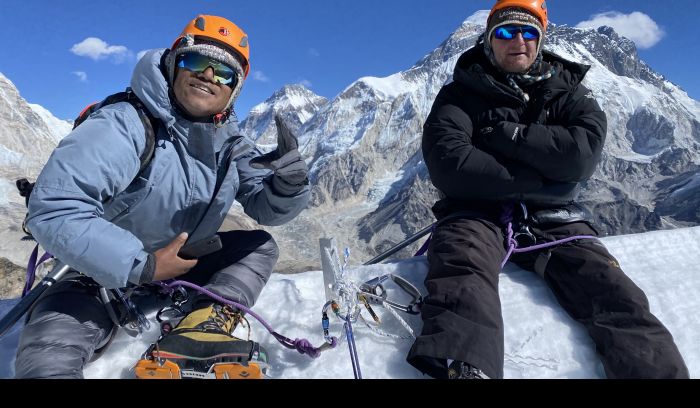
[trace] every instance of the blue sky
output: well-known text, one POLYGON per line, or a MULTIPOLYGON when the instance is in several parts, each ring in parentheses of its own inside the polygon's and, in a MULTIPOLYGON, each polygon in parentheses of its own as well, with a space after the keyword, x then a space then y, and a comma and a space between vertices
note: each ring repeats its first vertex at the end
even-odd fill
MULTIPOLYGON (((0 0, 0 36, 3 40, 0 72, 13 81, 27 101, 42 105, 60 118, 71 119, 86 105, 127 87, 139 51, 170 46, 187 22, 199 13, 223 15, 243 28, 250 36, 252 72, 236 105, 239 117, 244 118, 252 106, 264 100, 286 83, 304 83, 319 95, 331 98, 361 76, 386 76, 408 68, 442 42, 469 16, 478 10, 491 8, 493 1, 469 0, 365 0, 249 1, 113 0, 67 1, 31 0, 0 0), (101 39, 101 47, 91 47, 92 55, 71 50, 86 49, 84 41, 91 37, 101 39)), ((557 24, 575 25, 583 21, 604 21, 625 31, 637 42, 641 56, 652 68, 683 88, 695 99, 700 99, 700 83, 696 74, 700 61, 700 42, 696 31, 700 17, 700 5, 694 0, 647 1, 619 0, 588 0, 584 2, 549 0, 550 20, 557 24)))

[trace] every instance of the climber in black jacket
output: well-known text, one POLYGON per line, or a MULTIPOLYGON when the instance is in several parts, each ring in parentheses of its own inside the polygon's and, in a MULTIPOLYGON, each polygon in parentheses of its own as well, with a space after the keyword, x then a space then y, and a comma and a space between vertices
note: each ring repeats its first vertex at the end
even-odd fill
MULTIPOLYGON (((580 83, 590 67, 565 60, 542 49, 547 25, 547 12, 544 0, 498 0, 489 14, 486 31, 475 46, 461 55, 454 70, 453 81, 442 88, 425 123, 422 143, 423 155, 433 183, 442 195, 433 208, 438 221, 428 252, 429 270, 425 283, 429 293, 422 308, 423 330, 408 354, 407 362, 434 378, 503 378, 504 332, 498 288, 499 273, 514 240, 519 248, 580 236, 597 236, 588 213, 576 203, 580 183, 590 178, 599 163, 607 129, 607 119, 591 91, 580 83)), ((587 329, 597 348, 608 378, 687 378, 689 373, 669 331, 650 311, 645 293, 626 276, 600 241, 592 237, 529 252, 512 254, 510 261, 543 277, 564 309, 587 329)))

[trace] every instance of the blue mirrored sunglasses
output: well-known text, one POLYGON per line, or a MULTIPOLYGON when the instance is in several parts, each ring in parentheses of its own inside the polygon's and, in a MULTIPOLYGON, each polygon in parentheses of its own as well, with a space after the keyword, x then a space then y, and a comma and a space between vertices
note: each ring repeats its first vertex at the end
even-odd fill
POLYGON ((503 40, 510 40, 515 38, 520 31, 524 40, 534 40, 539 38, 539 31, 535 27, 528 25, 507 25, 496 28, 494 32, 495 38, 503 40))
POLYGON ((203 72, 209 67, 213 68, 214 80, 221 84, 234 88, 237 84, 238 78, 236 71, 231 67, 225 64, 195 52, 188 52, 178 55, 176 62, 177 67, 186 69, 193 72, 199 73, 203 72))

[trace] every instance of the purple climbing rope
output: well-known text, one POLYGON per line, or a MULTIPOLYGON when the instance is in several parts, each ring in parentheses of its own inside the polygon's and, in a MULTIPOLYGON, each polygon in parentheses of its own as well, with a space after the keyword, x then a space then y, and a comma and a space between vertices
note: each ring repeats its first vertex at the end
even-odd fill
POLYGON ((25 285, 22 293, 22 297, 26 296, 32 288, 33 285, 36 278, 36 271, 39 266, 44 262, 53 257, 53 255, 47 252, 37 261, 39 247, 38 243, 32 252, 28 261, 27 270, 25 281, 25 285))
POLYGON ((243 305, 220 296, 210 291, 192 283, 184 281, 172 280, 174 281, 162 281, 152 282, 170 293, 178 286, 187 287, 205 295, 219 302, 235 307, 252 316, 260 322, 272 336, 276 338, 282 345, 289 349, 295 349, 301 354, 306 354, 313 358, 318 358, 323 350, 329 348, 335 348, 338 343, 336 338, 332 336, 330 345, 327 343, 318 348, 314 347, 310 341, 306 339, 298 339, 293 340, 278 333, 260 316, 247 307, 243 305))
POLYGON ((426 240, 414 255, 414 257, 420 256, 424 255, 427 251, 429 247, 430 242, 437 223, 434 223, 432 226, 431 231, 426 240))
MULTIPOLYGON (((229 300, 190 282, 172 280, 174 281, 158 281, 152 283, 162 288, 166 293, 171 293, 179 286, 191 288, 219 302, 233 306, 249 314, 258 320, 281 344, 290 349, 296 349, 299 353, 308 355, 313 358, 318 358, 323 350, 336 347, 338 342, 336 337, 331 337, 331 342, 317 348, 313 346, 309 340, 297 338, 293 340, 278 333, 260 316, 247 307, 238 303, 229 300)), ((28 262, 26 280, 22 296, 23 298, 30 291, 34 283, 38 266, 54 256, 47 252, 37 261, 39 245, 37 245, 31 254, 28 262)))
MULTIPOLYGON (((583 239, 597 239, 597 236, 587 235, 581 235, 569 237, 554 241, 521 248, 518 248, 518 243, 514 236, 512 225, 513 213, 513 206, 504 206, 504 210, 501 219, 501 223, 506 226, 506 240, 508 244, 508 251, 501 265, 501 269, 503 269, 513 253, 524 253, 561 245, 573 241, 583 239)), ((527 219, 527 211, 524 205, 521 203, 525 217, 527 219)))

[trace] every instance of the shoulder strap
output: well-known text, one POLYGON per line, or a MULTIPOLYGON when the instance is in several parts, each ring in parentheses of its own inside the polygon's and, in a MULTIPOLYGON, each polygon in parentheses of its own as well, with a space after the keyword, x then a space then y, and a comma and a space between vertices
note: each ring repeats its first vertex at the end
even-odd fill
POLYGON ((136 177, 140 176, 141 174, 148 165, 154 154, 157 132, 160 125, 160 120, 152 115, 131 89, 126 89, 127 97, 126 102, 129 102, 135 108, 144 127, 146 143, 145 148, 140 158, 140 167, 136 177))
POLYGON ((155 147, 155 141, 160 121, 152 115, 131 89, 127 88, 125 91, 116 93, 108 96, 102 101, 89 105, 80 112, 79 116, 75 119, 73 129, 77 128, 81 124, 93 113, 99 109, 105 106, 121 102, 128 102, 134 107, 142 122, 145 130, 146 145, 144 151, 140 157, 140 166, 137 178, 148 165, 153 155, 155 147))

